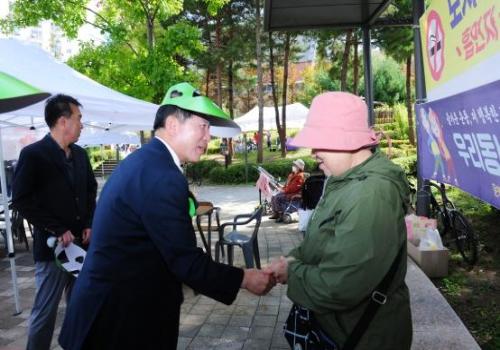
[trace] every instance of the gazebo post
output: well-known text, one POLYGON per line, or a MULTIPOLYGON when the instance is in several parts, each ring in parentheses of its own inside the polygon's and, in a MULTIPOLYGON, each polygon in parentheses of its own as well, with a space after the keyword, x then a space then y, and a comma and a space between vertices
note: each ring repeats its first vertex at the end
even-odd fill
MULTIPOLYGON (((415 76, 416 101, 416 105, 426 102, 425 75, 423 69, 421 37, 419 22, 419 20, 425 11, 425 4, 424 0, 413 0, 413 19, 414 41, 415 76)), ((417 196, 416 211, 417 215, 430 217, 430 195, 427 190, 429 187, 428 180, 422 179, 419 163, 418 154, 421 154, 418 150, 422 145, 418 142, 418 138, 417 136, 417 196)), ((418 137, 418 116, 418 114, 415 119, 417 128, 415 128, 418 137)))
POLYGON ((363 35, 363 48, 364 70, 365 94, 365 100, 368 106, 368 122, 370 126, 374 125, 375 119, 374 121, 373 96, 373 77, 372 73, 371 50, 371 30, 369 25, 365 25, 362 27, 363 35))

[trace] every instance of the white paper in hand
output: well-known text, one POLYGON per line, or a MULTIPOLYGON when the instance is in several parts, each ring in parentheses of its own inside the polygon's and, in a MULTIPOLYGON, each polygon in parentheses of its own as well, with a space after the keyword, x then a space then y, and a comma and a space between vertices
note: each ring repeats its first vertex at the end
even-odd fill
POLYGON ((84 261, 86 256, 86 251, 80 247, 72 243, 71 243, 66 247, 63 246, 62 242, 59 242, 54 250, 55 254, 56 262, 65 270, 71 274, 75 277, 77 277, 83 266, 84 261))

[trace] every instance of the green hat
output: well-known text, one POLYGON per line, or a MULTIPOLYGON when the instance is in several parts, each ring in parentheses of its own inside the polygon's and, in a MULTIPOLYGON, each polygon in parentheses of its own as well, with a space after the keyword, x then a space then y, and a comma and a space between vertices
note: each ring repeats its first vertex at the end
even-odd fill
POLYGON ((23 108, 30 105, 38 102, 50 96, 50 93, 45 93, 32 86, 25 83, 5 73, 0 72, 0 113, 4 113, 23 108))
POLYGON ((192 112, 199 115, 208 121, 213 128, 211 128, 211 134, 215 136, 231 137, 241 132, 240 127, 218 106, 209 98, 200 94, 193 86, 188 83, 184 82, 171 86, 165 96, 161 104, 162 105, 174 105, 185 110, 192 112))

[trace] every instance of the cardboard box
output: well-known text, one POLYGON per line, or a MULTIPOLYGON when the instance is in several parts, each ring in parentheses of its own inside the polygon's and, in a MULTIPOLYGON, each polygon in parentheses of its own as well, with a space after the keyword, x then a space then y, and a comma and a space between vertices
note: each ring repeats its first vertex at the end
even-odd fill
POLYGON ((449 252, 447 248, 439 250, 420 250, 418 246, 415 245, 408 241, 407 244, 408 255, 419 265, 422 270, 427 276, 432 278, 437 277, 446 277, 448 274, 448 268, 449 252))

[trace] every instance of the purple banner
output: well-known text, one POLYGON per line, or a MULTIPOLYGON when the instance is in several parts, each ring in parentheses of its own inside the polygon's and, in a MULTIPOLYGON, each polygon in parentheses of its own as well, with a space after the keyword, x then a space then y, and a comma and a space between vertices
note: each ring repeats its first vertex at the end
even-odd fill
POLYGON ((447 183, 462 189, 500 209, 500 80, 450 97, 416 106, 418 130, 418 155, 420 175, 424 178, 447 183))

